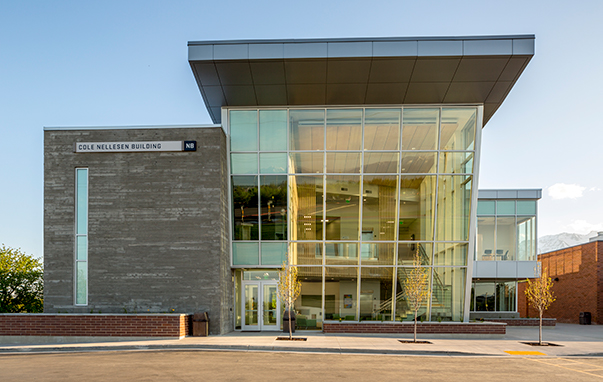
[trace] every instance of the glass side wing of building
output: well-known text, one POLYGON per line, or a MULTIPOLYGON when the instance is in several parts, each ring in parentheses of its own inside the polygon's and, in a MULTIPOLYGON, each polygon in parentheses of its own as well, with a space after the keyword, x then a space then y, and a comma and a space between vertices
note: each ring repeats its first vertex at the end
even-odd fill
POLYGON ((418 314, 425 320, 463 321, 469 261, 471 237, 471 205, 477 191, 474 186, 476 143, 476 131, 481 130, 481 106, 433 107, 381 107, 227 109, 229 144, 232 267, 236 269, 237 327, 246 322, 245 304, 240 302, 241 283, 246 284, 244 275, 257 269, 280 268, 285 260, 298 267, 303 290, 294 307, 308 328, 320 328, 323 320, 412 320, 404 289, 404 280, 409 276, 415 255, 428 271, 431 295, 418 314))
POLYGON ((480 261, 536 261, 536 200, 479 200, 477 210, 477 249, 475 255, 475 260, 480 261))
MULTIPOLYGON (((505 199, 490 200, 486 199, 479 199, 477 206, 477 226, 476 249, 474 260, 486 262, 535 262, 536 258, 536 232, 537 200, 505 199)), ((470 312, 517 312, 517 278, 500 278, 474 278, 471 289, 470 312)), ((501 263, 497 267, 505 265, 501 263)))

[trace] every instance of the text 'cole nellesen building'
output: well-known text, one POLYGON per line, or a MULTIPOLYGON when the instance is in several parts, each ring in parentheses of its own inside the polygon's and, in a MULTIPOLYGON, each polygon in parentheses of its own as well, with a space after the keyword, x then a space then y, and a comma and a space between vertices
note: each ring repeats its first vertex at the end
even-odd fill
POLYGON ((214 125, 59 128, 45 128, 45 312, 209 312, 212 334, 238 330, 278 330, 281 325, 281 305, 277 293, 278 270, 284 261, 297 265, 302 283, 301 295, 295 304, 299 328, 320 329, 327 320, 412 320, 402 286, 416 255, 430 272, 431 296, 419 313, 426 321, 468 321, 473 299, 471 291, 476 245, 476 220, 481 130, 504 100, 534 54, 534 35, 509 36, 233 41, 189 42, 189 63, 214 125))

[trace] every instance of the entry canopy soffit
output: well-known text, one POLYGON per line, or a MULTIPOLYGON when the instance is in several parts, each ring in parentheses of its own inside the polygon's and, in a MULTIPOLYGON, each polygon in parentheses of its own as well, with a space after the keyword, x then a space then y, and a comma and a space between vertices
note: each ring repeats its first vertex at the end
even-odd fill
POLYGON ((189 62, 213 123, 221 123, 221 107, 251 106, 352 105, 449 104, 484 104, 484 124, 489 120, 505 99, 534 54, 535 35, 514 35, 506 36, 379 38, 286 40, 197 41, 188 43, 189 62))

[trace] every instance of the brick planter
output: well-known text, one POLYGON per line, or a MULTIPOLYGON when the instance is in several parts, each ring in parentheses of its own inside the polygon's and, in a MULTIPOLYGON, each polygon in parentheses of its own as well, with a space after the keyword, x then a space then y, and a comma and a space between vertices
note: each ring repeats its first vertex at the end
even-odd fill
MULTIPOLYGON (((501 323, 505 323, 509 326, 534 326, 539 327, 539 318, 488 318, 487 321, 501 323)), ((542 323, 544 327, 556 327, 556 318, 543 318, 542 323)))
MULTIPOLYGON (((506 323, 500 322, 471 322, 467 323, 453 322, 444 322, 440 323, 434 322, 426 322, 417 324, 417 333, 426 334, 443 334, 484 335, 506 335, 506 323)), ((413 333, 414 329, 414 322, 373 322, 368 321, 362 322, 350 322, 326 321, 322 324, 324 333, 413 333)))
POLYGON ((168 337, 181 338, 190 334, 190 315, 186 314, 0 314, 0 336, 71 336, 94 337, 168 337))

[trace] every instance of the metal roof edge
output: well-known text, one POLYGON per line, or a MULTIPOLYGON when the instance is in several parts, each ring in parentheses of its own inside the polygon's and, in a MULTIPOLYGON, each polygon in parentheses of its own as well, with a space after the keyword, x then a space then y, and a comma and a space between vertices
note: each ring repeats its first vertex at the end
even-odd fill
POLYGON ((175 129, 198 128, 220 128, 223 126, 220 124, 200 124, 190 125, 140 125, 118 126, 71 126, 65 127, 51 126, 47 126, 43 127, 43 131, 59 131, 82 130, 117 130, 140 129, 175 129))
POLYGON ((411 41, 447 41, 470 40, 497 40, 520 39, 535 39, 535 34, 522 34, 520 35, 502 35, 480 36, 452 36, 410 37, 378 37, 372 38, 368 37, 356 38, 318 38, 288 39, 247 39, 225 40, 189 41, 187 46, 210 45, 248 44, 263 44, 296 43, 303 43, 354 42, 372 42, 411 41))
POLYGON ((528 200, 538 200, 542 198, 542 189, 532 188, 529 189, 478 189, 478 200, 519 200, 523 199, 528 200))

